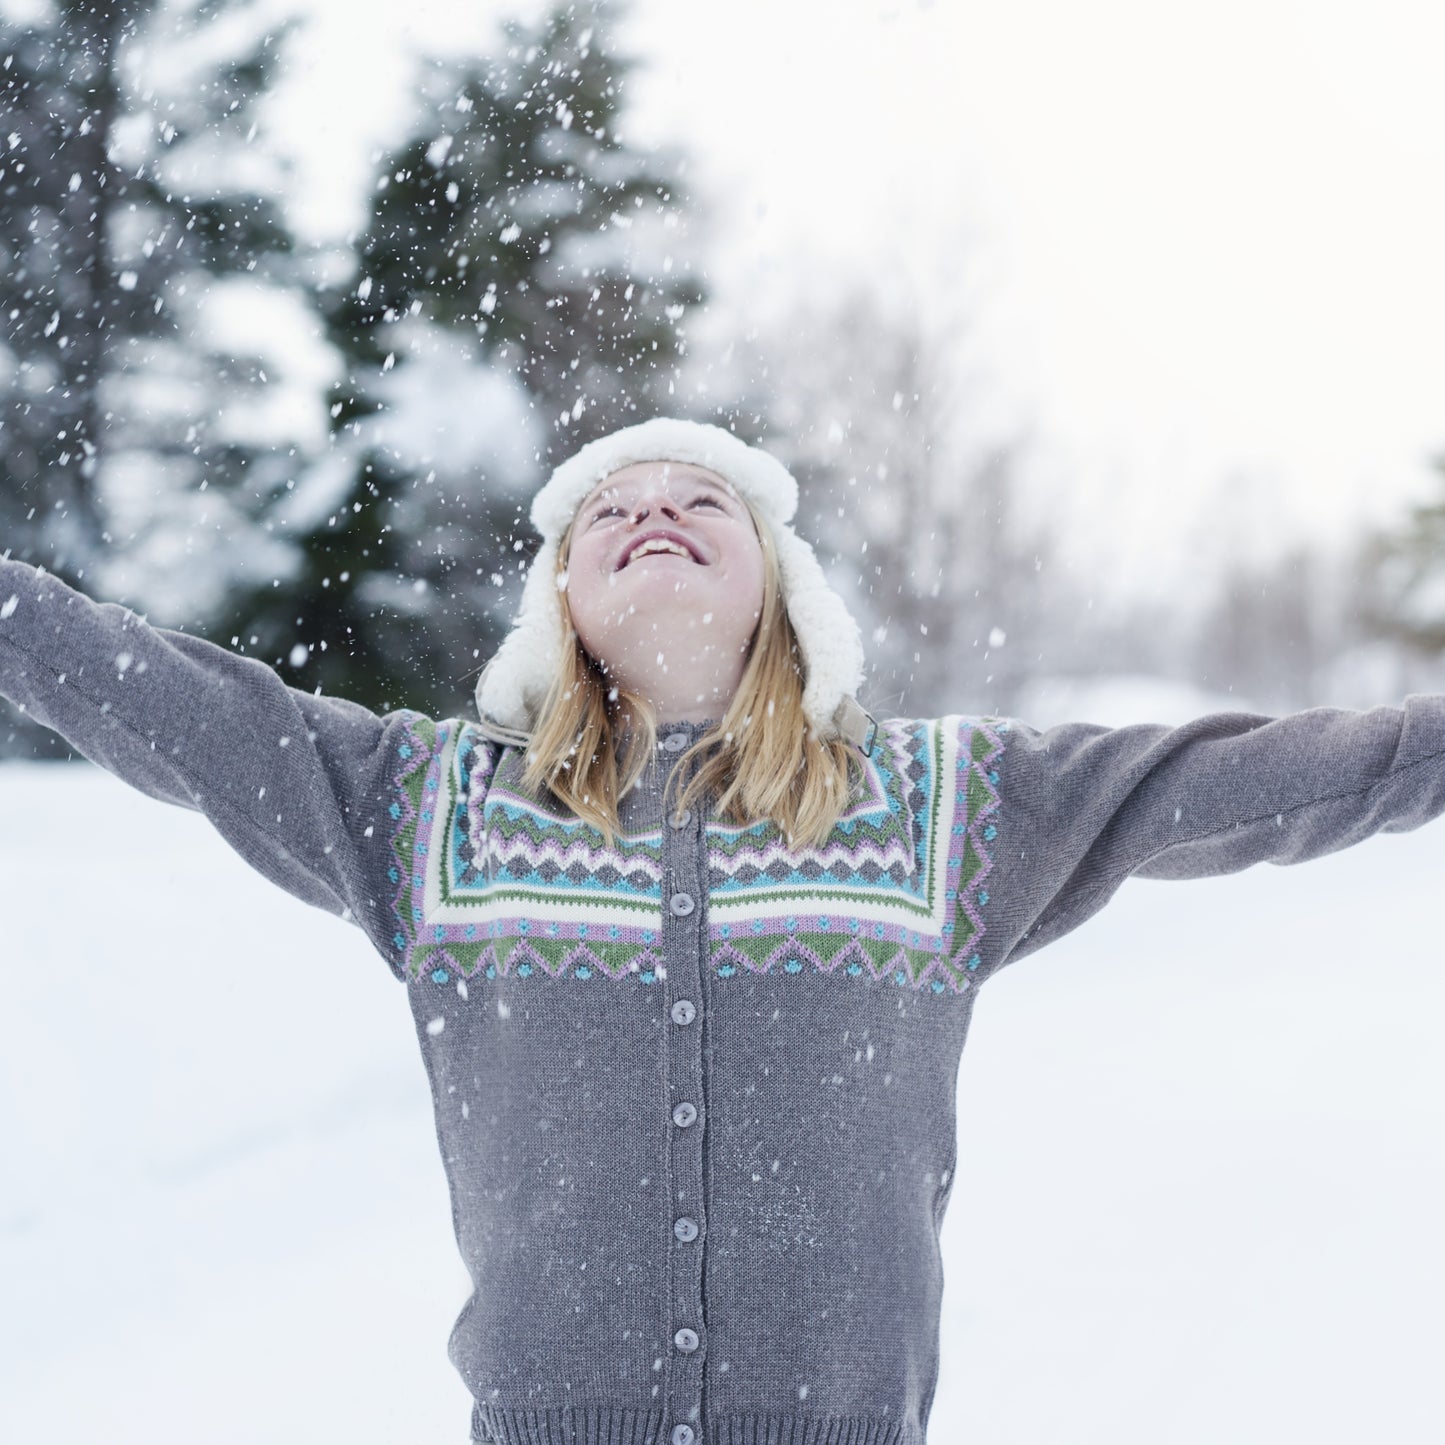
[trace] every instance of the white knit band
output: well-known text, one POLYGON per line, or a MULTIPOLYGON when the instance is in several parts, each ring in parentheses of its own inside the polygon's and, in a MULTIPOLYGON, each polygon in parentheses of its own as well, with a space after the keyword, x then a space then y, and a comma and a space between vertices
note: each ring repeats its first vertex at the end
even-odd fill
POLYGON ((480 716, 520 735, 532 729, 560 663, 565 636, 556 578, 560 544, 581 503, 600 482, 618 470, 640 462, 669 461, 702 466, 723 477, 754 506, 769 525, 774 541, 786 610, 798 639, 805 670, 803 709, 813 729, 825 739, 845 729, 839 717, 856 717, 859 709, 845 707, 858 691, 864 671, 860 631, 841 598, 828 584, 813 551, 790 527, 799 496, 795 479, 777 459, 717 427, 676 419, 659 418, 598 438, 560 465, 532 501, 531 518, 543 543, 529 569, 515 626, 483 672, 475 693, 480 716))

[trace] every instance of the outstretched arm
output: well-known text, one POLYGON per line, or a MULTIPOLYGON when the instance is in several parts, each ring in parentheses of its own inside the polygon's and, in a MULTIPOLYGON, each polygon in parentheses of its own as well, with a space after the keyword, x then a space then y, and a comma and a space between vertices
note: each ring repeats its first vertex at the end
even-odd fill
POLYGON ((1322 707, 1278 718, 1241 713, 1215 713, 1180 727, 1142 726, 1113 729, 1075 723, 1040 732, 1011 721, 1007 726, 1001 784, 1003 816, 999 869, 1013 880, 995 890, 1010 913, 1011 958, 1021 957, 1068 931, 1099 910, 1128 876, 1186 880, 1234 872, 1259 862, 1298 863, 1347 847, 1376 833, 1412 829, 1445 812, 1445 695, 1418 695, 1397 706, 1359 712, 1322 707))
POLYGON ((354 918, 390 959, 387 880, 392 780, 412 713, 378 716, 360 705, 290 689, 269 667, 192 637, 151 626, 124 607, 95 603, 54 578, 20 562, 0 560, 0 694, 67 739, 78 751, 150 796, 204 813, 248 864, 304 902, 354 918))

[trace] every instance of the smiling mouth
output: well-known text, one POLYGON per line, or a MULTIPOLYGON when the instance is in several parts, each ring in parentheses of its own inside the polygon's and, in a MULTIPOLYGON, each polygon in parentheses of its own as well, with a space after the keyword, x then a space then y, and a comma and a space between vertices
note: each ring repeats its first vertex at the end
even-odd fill
POLYGON ((618 570, 622 570, 637 559, 650 556, 674 556, 699 564, 700 560, 684 545, 669 538, 661 537, 652 537, 645 540, 630 550, 620 564, 618 570))

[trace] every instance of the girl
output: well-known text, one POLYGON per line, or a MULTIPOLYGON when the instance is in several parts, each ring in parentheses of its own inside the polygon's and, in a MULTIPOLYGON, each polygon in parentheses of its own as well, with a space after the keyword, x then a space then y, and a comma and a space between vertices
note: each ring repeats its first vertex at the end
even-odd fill
POLYGON ((978 987, 998 969, 1061 936, 1101 908, 1128 875, 1183 879, 1309 859, 1384 831, 1416 827, 1445 809, 1445 697, 1358 713, 1319 709, 1280 719, 1221 713, 1179 728, 1066 726, 1039 732, 1010 719, 872 720, 855 701, 863 663, 859 632, 791 524, 797 487, 777 460, 716 428, 658 419, 593 442, 560 467, 532 504, 542 546, 528 576, 518 623, 478 683, 479 722, 369 710, 286 688, 267 667, 90 601, 29 566, 0 561, 0 692, 151 796, 201 810, 251 865, 298 897, 355 920, 406 987, 432 1092, 459 1245, 475 1288, 451 1335, 451 1356, 474 1396, 473 1440, 624 1445, 923 1445, 937 1374, 941 1276, 937 1238, 953 1181, 955 1077, 978 987))

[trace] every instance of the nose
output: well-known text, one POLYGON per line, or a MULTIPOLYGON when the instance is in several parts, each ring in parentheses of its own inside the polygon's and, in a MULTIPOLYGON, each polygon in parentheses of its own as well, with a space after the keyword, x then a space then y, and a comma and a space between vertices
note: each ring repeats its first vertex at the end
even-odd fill
POLYGON ((630 523, 637 524, 646 519, 654 508, 660 513, 675 522, 680 520, 680 511, 672 498, 665 493, 659 493, 644 502, 640 502, 629 517, 630 523))

